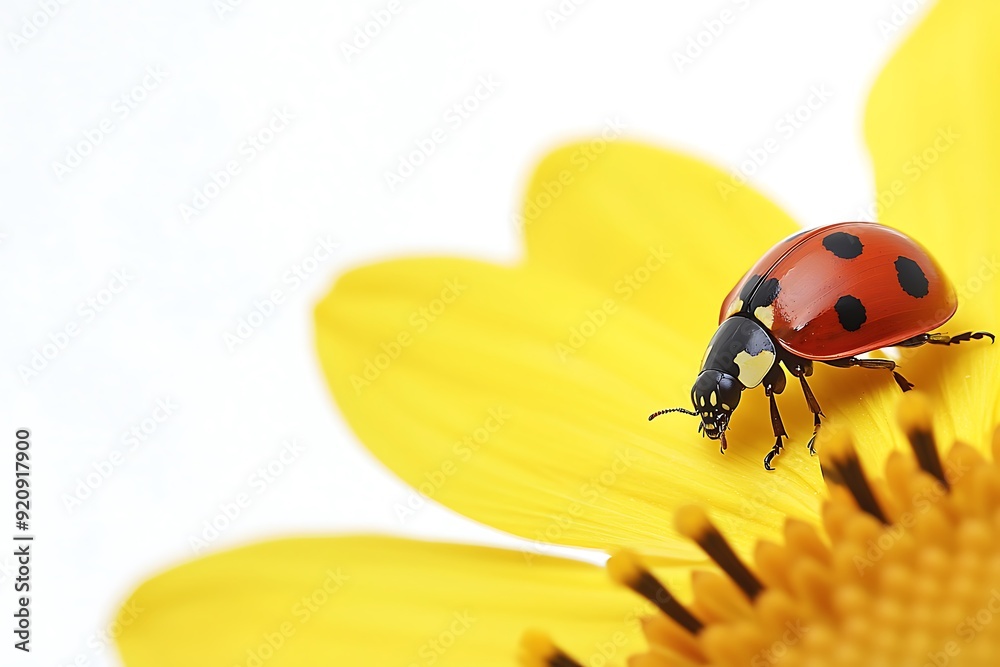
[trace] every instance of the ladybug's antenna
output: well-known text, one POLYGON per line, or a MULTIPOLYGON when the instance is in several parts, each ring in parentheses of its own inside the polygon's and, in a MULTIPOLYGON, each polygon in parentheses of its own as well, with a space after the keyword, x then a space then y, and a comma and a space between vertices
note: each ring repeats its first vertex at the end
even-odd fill
POLYGON ((681 412, 693 416, 698 416, 698 413, 694 411, 688 410, 684 408, 674 408, 670 409, 666 409, 655 412, 649 416, 648 420, 651 421, 656 417, 665 414, 673 412, 681 412))

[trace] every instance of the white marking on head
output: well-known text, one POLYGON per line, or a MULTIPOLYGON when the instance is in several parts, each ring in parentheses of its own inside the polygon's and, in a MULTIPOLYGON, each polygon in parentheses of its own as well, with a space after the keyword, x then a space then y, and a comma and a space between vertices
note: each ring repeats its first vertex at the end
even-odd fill
POLYGON ((722 409, 726 411, 731 411, 731 407, 724 403, 722 404, 721 405, 722 409))
POLYGON ((706 404, 706 400, 704 396, 700 396, 699 398, 700 404, 703 408, 706 404))
POLYGON ((710 405, 715 406, 717 402, 716 392, 713 390, 710 395, 709 400, 710 405))
POLYGON ((759 385, 767 373, 772 367, 775 361, 775 354, 769 350, 763 349, 755 356, 750 355, 746 350, 740 351, 734 359, 739 368, 738 380, 748 389, 759 385))
POLYGON ((713 423, 708 423, 704 425, 707 430, 715 430, 716 428, 715 424, 713 423))
POLYGON ((763 325, 769 329, 773 326, 774 320, 774 308, 772 304, 768 306, 762 306, 755 309, 754 315, 763 325))

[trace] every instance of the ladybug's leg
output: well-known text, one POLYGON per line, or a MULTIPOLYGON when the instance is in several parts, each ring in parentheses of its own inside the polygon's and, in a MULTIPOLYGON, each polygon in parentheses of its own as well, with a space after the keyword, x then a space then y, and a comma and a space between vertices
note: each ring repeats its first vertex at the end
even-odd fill
POLYGON ((903 347, 917 347, 925 344, 948 345, 952 345, 957 344, 975 339, 981 339, 987 336, 992 342, 996 341, 993 333, 983 331, 975 332, 970 331, 952 336, 940 333, 924 333, 896 344, 896 346, 903 347))
POLYGON ((886 359, 860 359, 856 357, 849 357, 843 359, 833 360, 823 362, 829 365, 842 368, 856 367, 874 369, 885 369, 891 371, 896 382, 903 392, 909 391, 915 386, 905 379, 901 374, 896 371, 897 365, 894 361, 886 359))
POLYGON ((764 378, 765 393, 768 397, 770 404, 770 414, 773 433, 776 439, 775 443, 770 451, 764 458, 764 466, 766 470, 774 470, 769 463, 780 453, 783 447, 782 438, 787 438, 788 436, 779 413, 774 394, 782 393, 786 384, 786 378, 779 364, 775 364, 764 378))
POLYGON ((825 417, 816 398, 805 378, 812 375, 813 368, 810 360, 796 357, 792 357, 783 361, 793 376, 799 378, 802 390, 808 406, 814 417, 814 430, 807 446, 811 455, 815 455, 815 443, 821 423, 821 417, 825 417))

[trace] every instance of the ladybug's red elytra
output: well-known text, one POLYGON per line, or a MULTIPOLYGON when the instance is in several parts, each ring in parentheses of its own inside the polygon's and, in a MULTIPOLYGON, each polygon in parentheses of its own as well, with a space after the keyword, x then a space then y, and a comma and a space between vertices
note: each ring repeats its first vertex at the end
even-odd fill
POLYGON ((726 452, 726 428, 744 390, 763 384, 768 399, 775 443, 763 462, 767 471, 787 436, 774 398, 787 386, 781 363, 800 382, 806 402, 814 417, 814 430, 807 447, 812 454, 823 411, 806 380, 813 373, 813 360, 842 368, 854 367, 889 370, 902 392, 914 387, 897 370, 893 360, 860 358, 856 356, 884 347, 917 347, 925 344, 950 345, 986 337, 996 339, 990 332, 967 332, 953 336, 930 332, 952 318, 958 306, 955 290, 935 260, 917 242, 898 231, 876 223, 844 222, 798 232, 775 245, 745 274, 722 303, 720 325, 709 344, 691 394, 694 411, 679 407, 650 414, 649 419, 674 411, 702 417, 699 432, 721 442, 721 452, 726 452))

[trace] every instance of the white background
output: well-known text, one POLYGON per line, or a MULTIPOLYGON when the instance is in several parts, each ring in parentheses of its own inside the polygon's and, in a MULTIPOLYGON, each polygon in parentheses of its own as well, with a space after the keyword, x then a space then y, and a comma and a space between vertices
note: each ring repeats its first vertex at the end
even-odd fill
POLYGON ((391 255, 446 252, 509 261, 521 251, 513 218, 532 164, 558 142, 597 134, 610 118, 626 124, 626 136, 690 151, 731 170, 772 137, 780 147, 751 179, 806 226, 857 218, 875 194, 860 128, 867 91, 885 61, 925 8, 902 0, 846 0, 835 5, 776 0, 677 2, 590 0, 556 23, 559 2, 402 0, 390 22, 348 61, 343 49, 387 2, 213 0, 7 1, 0 17, 1 165, 0 267, 3 359, 0 485, 0 663, 19 665, 117 665, 99 637, 120 602, 141 579, 193 556, 189 539, 241 492, 253 501, 209 547, 214 550, 272 536, 365 530, 516 546, 518 542, 432 506, 403 524, 392 510, 408 491, 369 456, 347 429, 329 398, 313 353, 311 307, 344 268, 391 255), (32 429, 33 651, 29 657, 11 649, 14 429, 32 429), (446 139, 413 175, 391 192, 384 175, 436 127, 445 127, 446 139), (286 297, 271 316, 232 352, 224 339, 275 288, 286 297), (818 86, 833 94, 790 138, 776 125, 818 86), (458 128, 444 120, 447 109, 475 91, 481 76, 500 84, 458 128), (304 449, 260 494, 249 478, 279 455, 287 438, 304 449), (187 222, 181 212, 232 159, 240 172, 187 222), (311 256, 318 237, 330 237, 341 245, 296 287, 285 273, 311 256), (250 160, 244 143, 282 109, 295 118, 250 160), (131 450, 122 435, 152 417, 159 398, 179 407, 131 450), (79 329, 36 375, 22 378, 34 355, 74 323, 79 329), (111 128, 68 174, 57 166, 102 124, 111 128), (675 60, 701 32, 702 53, 680 69, 675 60), (121 268, 133 278, 118 294, 102 292, 121 268), (89 478, 101 484, 71 509, 65 504, 89 478), (91 317, 86 300, 113 298, 91 317), (887 32, 893 12, 904 28, 887 32), (725 9, 729 24, 713 24, 725 9))

